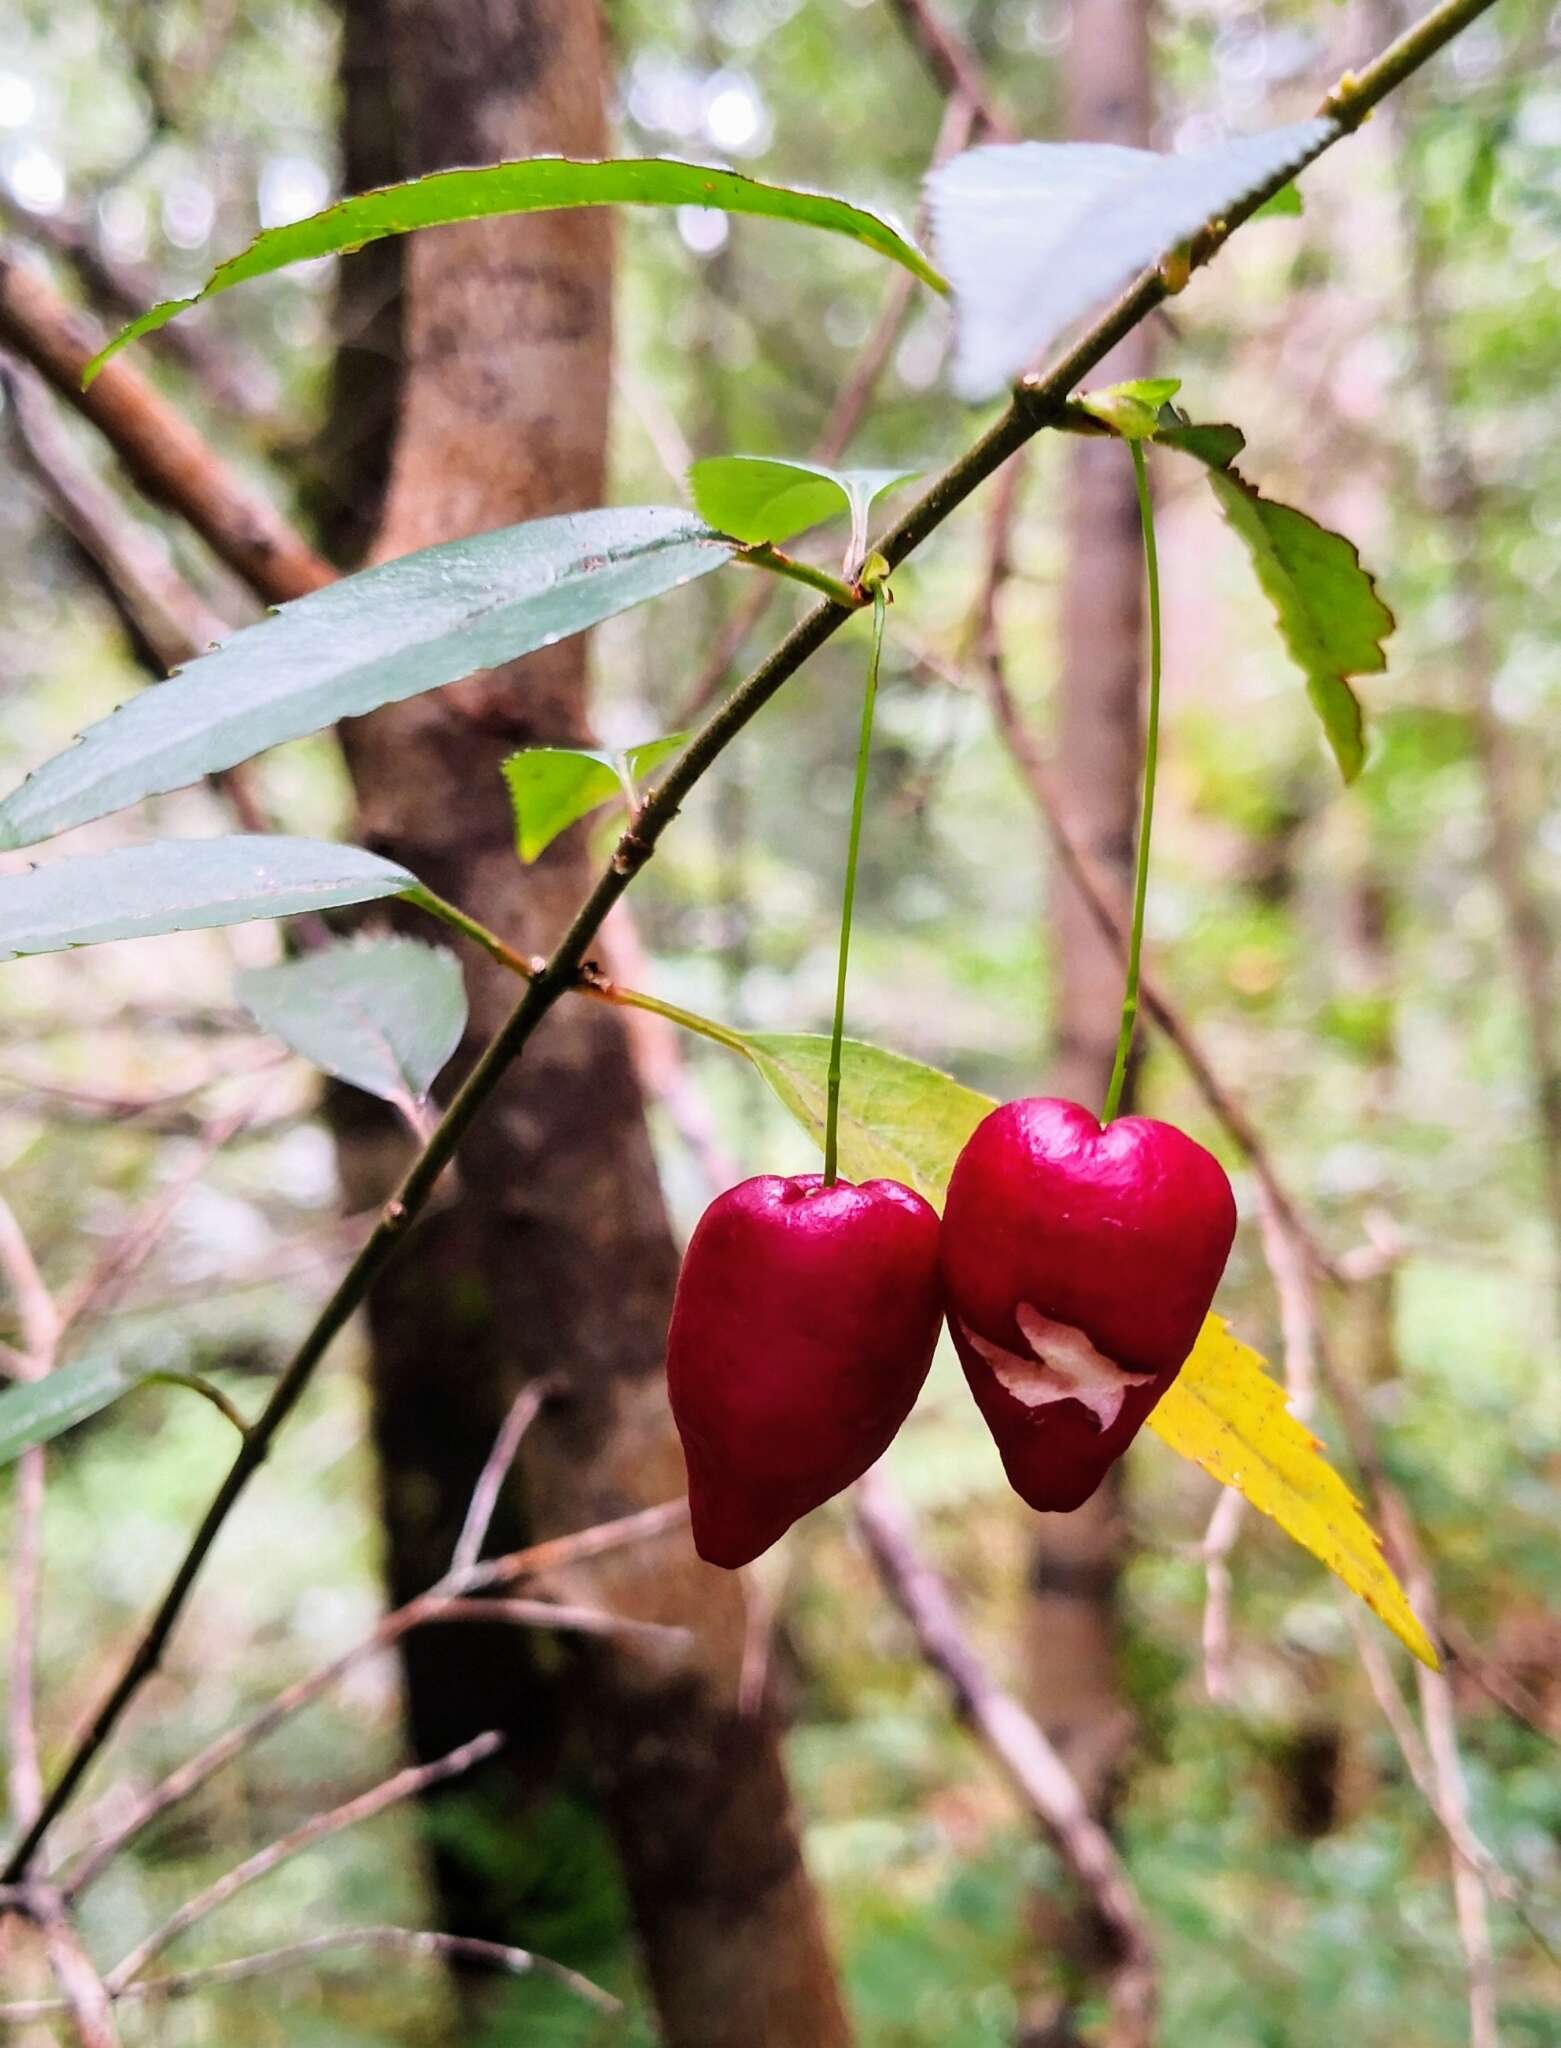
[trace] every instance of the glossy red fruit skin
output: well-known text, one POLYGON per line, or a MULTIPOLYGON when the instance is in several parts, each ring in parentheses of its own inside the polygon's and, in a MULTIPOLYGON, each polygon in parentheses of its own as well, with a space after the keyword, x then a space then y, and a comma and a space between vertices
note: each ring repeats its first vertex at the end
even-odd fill
POLYGON ((695 1229, 684 1257, 668 1336, 667 1371, 672 1410, 685 1449, 694 1542, 705 1561, 732 1569, 747 1564, 773 1544, 793 1522, 849 1485, 882 1455, 911 1408, 926 1376, 941 1326, 937 1215, 918 1194, 890 1179, 824 1187, 820 1176, 752 1178, 716 1197, 695 1229))
POLYGON ((965 1146, 951 1177, 941 1235, 941 1271, 949 1326, 974 1397, 992 1431, 1014 1490, 1038 1510, 1071 1511, 1090 1497, 1170 1385, 1192 1349, 1229 1256, 1237 1214, 1228 1178, 1213 1156, 1175 1127, 1147 1118, 1123 1117, 1104 1128, 1081 1106, 1055 1098, 1029 1098, 1004 1104, 984 1119, 965 1146), (1096 1351, 1127 1372, 1152 1375, 1147 1384, 1128 1384, 1117 1417, 1105 1428, 1078 1399, 1029 1408, 1006 1388, 974 1340, 1032 1357, 1014 1313, 1021 1303, 1083 1335, 1096 1351))

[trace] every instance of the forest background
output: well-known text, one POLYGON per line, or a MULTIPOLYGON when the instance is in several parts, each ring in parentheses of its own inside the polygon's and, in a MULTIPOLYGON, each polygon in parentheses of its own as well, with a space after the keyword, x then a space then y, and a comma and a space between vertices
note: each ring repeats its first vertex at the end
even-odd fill
MULTIPOLYGON (((1241 423, 1247 474, 1351 535, 1398 617, 1387 674, 1365 680, 1373 750, 1360 782, 1343 792, 1242 555, 1191 468, 1156 463, 1166 637, 1166 717, 1149 938, 1156 977, 1261 1143, 1257 1173, 1163 1037, 1147 1035, 1134 1098, 1221 1152, 1244 1211, 1221 1311, 1272 1360, 1321 1349, 1434 1568, 1451 1718, 1403 1739, 1416 1688, 1399 1650, 1268 1524, 1211 1525, 1214 1488, 1150 1439, 1100 1513, 1037 1536, 946 1358, 887 1463, 991 1679, 1025 1699, 1113 1830, 1156 1949, 1161 2042, 1311 2044, 1561 2043, 1553 1949, 1561 1926, 1561 1625, 1556 1622, 1561 1059, 1550 1002, 1561 821, 1556 802, 1561 80, 1553 15, 1507 0, 1304 181, 1305 212, 1255 222, 1142 343, 1197 416, 1241 423), (1481 1845, 1484 1950, 1450 1876, 1448 1750, 1481 1845), (1287 1293, 1265 1178, 1289 1195, 1325 1270, 1287 1293)), ((1126 858, 1143 665, 1132 481, 1124 451, 1045 437, 896 575, 857 920, 850 1028, 993 1093, 1102 1093, 1119 975, 1058 867, 1046 805, 1110 868, 1126 858)), ((0 1148, 6 1201, 56 1300, 87 1292, 78 1335, 146 1370, 198 1370, 244 1407, 310 1322, 400 1141, 235 1012, 233 972, 281 958, 281 933, 258 925, 8 965, 0 979, 0 1148)), ((911 222, 926 165, 961 136, 1087 132, 1182 150, 1309 113, 1325 85, 1399 26, 1385 5, 1135 6, 1132 2, 724 0, 609 9, 604 81, 617 153, 687 155, 840 192, 911 222)), ((752 1574, 744 1658, 779 1704, 791 1792, 857 2038, 875 2048, 1089 2039, 1106 2000, 1111 1959, 1044 1830, 957 1717, 841 1505, 812 1518, 752 1574)), ((355 59, 377 48, 375 8, 8 3, 0 45, 0 192, 6 241, 106 321, 200 280, 248 237, 382 176, 355 59)), ((692 456, 805 451, 858 400, 852 459, 932 471, 969 438, 973 416, 946 393, 947 319, 848 243, 690 209, 617 223, 610 499, 675 503, 692 456)), ((862 656, 859 631, 833 642, 721 760, 635 892, 633 981, 748 1030, 825 1028, 862 656)), ((0 754, 7 786, 170 661, 158 590, 231 625, 257 601, 182 522, 132 492, 105 445, 7 357, 0 529, 0 754)), ((381 1610, 386 1531, 360 1347, 344 1346, 226 1535, 219 1564, 71 1837, 85 1842, 160 1774, 364 1633, 381 1610)), ((581 1969, 652 2027, 609 1831, 562 1764, 549 1798, 479 1773, 337 1836, 246 1890, 169 1958, 186 1968, 345 1924, 472 1927, 581 1969)), ((261 280, 172 328, 143 364, 235 470, 345 563, 374 529, 402 373, 398 261, 379 252, 261 280)), ((222 1417, 169 1389, 147 1389, 51 1451, 37 1686, 51 1743, 91 1708, 149 1595, 175 1566, 226 1452, 222 1417)), ((404 1764, 408 1736, 395 1660, 369 1661, 119 1857, 85 1899, 83 1936, 108 1957, 252 1850, 404 1764)), ((341 1961, 118 2016, 126 2043, 589 2042, 614 2029, 555 1983, 481 1989, 464 2016, 429 1963, 341 1961)), ((617 620, 593 636, 591 723, 613 745, 668 731, 767 644, 796 593, 773 591, 761 624, 736 573, 617 620)), ((812 1169, 817 1155, 751 1073, 716 1046, 636 1044, 660 1183, 678 1233, 739 1173, 812 1169)), ((290 832, 361 837, 341 750, 326 736, 266 756, 240 797, 290 832)), ((226 830, 232 791, 192 790, 149 807, 159 833, 226 830)), ((119 818, 74 834, 71 850, 117 846, 146 828, 119 818)), ((382 1325, 378 1446, 402 1482, 418 1447, 386 1440, 382 1325)), ((1346 1468, 1351 1434, 1325 1400, 1317 1421, 1346 1468)))

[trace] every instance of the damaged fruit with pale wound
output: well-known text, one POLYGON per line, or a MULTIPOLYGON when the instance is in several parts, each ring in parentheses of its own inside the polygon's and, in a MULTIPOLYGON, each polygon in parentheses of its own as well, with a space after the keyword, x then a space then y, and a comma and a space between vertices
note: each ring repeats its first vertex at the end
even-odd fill
POLYGON ((1130 1115, 1103 1126, 1084 1108, 1057 1098, 1031 1098, 1004 1104, 982 1121, 959 1157, 950 1184, 940 1240, 944 1304, 965 1375, 1016 1491, 1035 1509, 1069 1512, 1088 1499, 1162 1397, 1193 1348, 1229 1256, 1237 1218, 1230 1182, 1213 1155, 1170 1124, 1130 1115))

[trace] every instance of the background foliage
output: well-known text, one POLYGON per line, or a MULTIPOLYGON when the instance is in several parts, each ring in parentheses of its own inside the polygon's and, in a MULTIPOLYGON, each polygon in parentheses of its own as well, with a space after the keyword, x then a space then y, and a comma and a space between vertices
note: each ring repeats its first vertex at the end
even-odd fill
MULTIPOLYGON (((1557 1300, 1524 1033, 1502 942, 1460 638, 1458 543, 1438 504, 1434 440, 1450 425, 1484 484, 1477 561, 1489 597, 1495 709, 1516 743, 1534 876, 1553 904, 1561 872, 1555 625, 1561 482, 1551 400, 1561 346, 1560 97, 1546 9, 1508 0, 1412 91, 1413 119, 1382 121, 1307 179, 1305 216, 1258 223, 1175 310, 1162 355, 1196 416, 1243 423, 1243 473, 1358 539, 1400 621, 1387 673, 1358 683, 1375 735, 1365 775, 1344 795, 1243 559, 1191 464, 1159 463, 1167 601, 1167 713, 1151 934, 1157 960, 1332 1245, 1395 1244, 1391 1359, 1340 1310, 1332 1327, 1438 1561, 1445 1611, 1560 1732, 1557 1300), (1430 416, 1406 277, 1409 232, 1425 236, 1453 411, 1430 416)), ((1234 1699, 1208 1703, 1199 1654, 1207 1483, 1149 1439, 1133 1456, 1127 1667, 1140 1728, 1122 1833, 1165 1955, 1168 2044, 1457 2043, 1465 2018, 1443 1843, 1377 1714, 1338 1601, 1314 1564, 1253 1523, 1236 1553, 1234 1699)), ((281 1065, 232 998, 232 973, 277 959, 275 935, 262 926, 13 964, 0 977, 0 1151, 5 1189, 54 1278, 198 1160, 200 1119, 253 1101, 253 1123, 193 1184, 117 1327, 128 1366, 195 1365, 241 1396, 303 1329, 345 1242, 311 1074, 281 1065)), ((762 1567, 783 1591, 792 1763, 868 2048, 1007 2042, 1029 1972, 1025 1899, 1057 1875, 876 1594, 870 1569, 831 1509, 762 1567)), ((0 62, 0 193, 26 233, 82 226, 162 292, 193 290, 218 258, 335 190, 332 13, 276 0, 223 9, 12 0, 0 62)), ((963 671, 983 531, 977 504, 896 577, 853 964, 852 1029, 1001 1095, 1044 1086, 1054 971, 1040 830, 963 671)), ((876 312, 884 271, 846 241, 691 211, 623 219, 615 498, 671 503, 687 454, 806 449, 876 312)), ((827 1020, 863 628, 827 648, 706 781, 636 897, 658 992, 751 1030, 819 1030, 827 1020)), ((759 175, 830 187, 908 221, 939 108, 887 5, 841 0, 615 6, 621 149, 720 156, 759 175)), ((379 1601, 358 1385, 343 1354, 223 1542, 223 1562, 120 1754, 143 1781, 365 1627, 379 1601)), ((215 1412, 151 1390, 70 1439, 53 1461, 43 1686, 62 1727, 99 1691, 101 1657, 173 1565, 227 1445, 215 1412)), ((314 1708, 145 1843, 90 1895, 88 1929, 110 1948, 346 1780, 399 1756, 394 1673, 387 1661, 314 1708)), ((120 635, 32 491, 0 493, 0 657, 6 786, 136 684, 120 635)), ((180 395, 235 461, 308 504, 323 487, 310 452, 326 367, 332 273, 327 265, 255 282, 197 315, 254 405, 221 407, 191 378, 180 395)), ((1302 116, 1338 58, 1344 15, 1307 5, 1176 5, 1159 23, 1163 142, 1186 145, 1302 116)), ((892 1458, 1001 1673, 1026 1564, 1025 1523, 955 1372, 944 1359, 892 1458)), ((127 2041, 409 2045, 439 2038, 438 1986, 402 1969, 291 1976, 125 2024, 127 2041)), ((1559 1938, 1561 1794, 1551 1744, 1456 1671, 1476 1826, 1559 1938)), ((419 1869, 405 1813, 343 1837, 238 1900, 189 1958, 282 1940, 319 1917, 418 1920, 419 1869)), ((615 748, 679 727, 718 623, 747 590, 735 575, 700 584, 597 634, 601 737, 615 748)), ((1025 711, 1044 735, 1054 691, 1060 447, 1039 446, 1028 467, 1001 632, 1025 711)), ((972 416, 945 395, 946 313, 919 301, 851 461, 923 469, 968 436, 972 416)), ((952 2, 1026 134, 1053 135, 1065 4, 952 2)), ((814 1153, 740 1061, 697 1044, 687 1054, 723 1152, 742 1169, 812 1167, 814 1153)), ((260 792, 288 831, 323 838, 346 828, 345 782, 330 742, 310 739, 266 759, 260 792)), ((1514 1913, 1497 1911, 1506 2039, 1561 2044, 1554 1974, 1514 1913)), ((1245 1227, 1220 1304, 1246 1338, 1273 1353, 1275 1316, 1240 1175, 1245 1227)), ((559 1926, 557 1953, 613 1978, 620 1910, 604 1879, 598 1919, 559 1926)), ((1170 1055, 1148 1059, 1142 1105, 1221 1145, 1170 1055)), ((708 1192, 685 1132, 657 1113, 665 1177, 686 1222, 708 1192)), ((158 834, 219 830, 216 800, 197 790, 146 807, 158 834)), ((221 574, 171 525, 167 544, 230 618, 244 608, 221 574)), ((523 1987, 536 2041, 589 2038, 578 2016, 523 1987)), ((570 1852, 568 1836, 493 1845, 533 1867, 570 1852)), ((114 819, 70 835, 71 852, 122 845, 132 828, 114 819)))

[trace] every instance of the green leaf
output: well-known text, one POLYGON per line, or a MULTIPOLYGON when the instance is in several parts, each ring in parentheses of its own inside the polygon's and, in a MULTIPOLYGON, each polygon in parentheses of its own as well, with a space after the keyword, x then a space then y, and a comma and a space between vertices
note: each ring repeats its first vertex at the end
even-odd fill
POLYGON ((1383 641, 1396 623, 1351 543, 1294 508, 1264 498, 1233 471, 1211 468, 1208 477, 1227 521, 1246 545, 1262 589, 1272 605, 1286 648, 1306 678, 1308 691, 1346 783, 1358 776, 1365 754, 1362 710, 1347 680, 1353 675, 1383 672, 1387 665, 1383 641))
POLYGON ((1148 1427, 1173 1449, 1239 1493, 1333 1572, 1430 1670, 1440 1668, 1436 1651, 1383 1555, 1381 1543, 1348 1487, 1325 1459, 1320 1441, 1289 1411, 1286 1390, 1265 1371, 1265 1360, 1236 1338, 1220 1316, 1208 1315, 1193 1351, 1148 1419, 1148 1427))
POLYGON ((738 455, 709 458, 693 464, 688 475, 694 502, 701 515, 716 529, 750 544, 778 543, 846 511, 851 518, 851 539, 847 556, 848 574, 858 571, 867 549, 867 519, 875 499, 918 473, 914 471, 879 469, 840 470, 807 461, 738 455))
POLYGON ((1214 469, 1227 469, 1246 446, 1245 436, 1239 428, 1227 423, 1195 424, 1168 404, 1162 411, 1155 436, 1158 445, 1172 448, 1192 456, 1214 469))
POLYGON ((0 1393, 0 1467, 12 1462, 28 1450, 51 1441, 142 1384, 143 1374, 125 1369, 118 1361, 103 1355, 87 1355, 61 1367, 39 1379, 14 1383, 0 1393))
POLYGON ((930 174, 927 186, 937 256, 952 282, 956 303, 955 389, 968 400, 986 399, 1008 384, 1079 319, 1110 299, 1141 271, 1164 261, 1211 220, 1229 213, 1275 178, 1303 167, 1338 131, 1331 119, 1317 119, 1176 156, 1106 144, 1029 142, 981 147, 956 157, 930 174))
POLYGON ((895 261, 937 291, 947 291, 947 283, 919 251, 879 216, 837 197, 763 182, 733 171, 662 158, 591 161, 544 156, 485 167, 447 170, 347 198, 305 219, 261 233, 244 251, 219 266, 200 293, 156 305, 125 328, 87 368, 87 383, 116 351, 198 301, 295 263, 353 251, 372 241, 426 227, 495 216, 605 204, 690 205, 781 219, 844 235, 895 261))
POLYGON ((109 941, 272 918, 397 895, 418 886, 406 869, 359 848, 280 836, 238 835, 211 840, 163 841, 103 853, 66 858, 0 879, 0 961, 109 941))
POLYGON ((659 766, 679 752, 689 739, 688 731, 680 731, 631 746, 621 756, 630 781, 637 786, 659 766))
POLYGON ((603 509, 535 521, 422 550, 362 572, 289 604, 125 704, 27 779, 0 807, 0 847, 24 845, 230 766, 274 745, 522 656, 716 569, 731 559, 730 545, 680 508, 603 509))
POLYGON ((1125 439, 1147 440, 1156 438, 1163 414, 1170 410, 1169 401, 1180 388, 1180 380, 1175 378, 1132 380, 1081 394, 1078 401, 1082 408, 1101 420, 1125 439))
POLYGON ((560 832, 599 806, 623 795, 622 785, 609 759, 585 750, 533 748, 509 756, 503 764, 515 818, 517 851, 524 862, 534 861, 560 832))
POLYGON ((503 764, 515 818, 517 851, 524 862, 533 862, 560 832, 601 805, 626 798, 631 788, 682 747, 688 735, 678 733, 638 744, 619 755, 592 749, 532 748, 510 755, 503 764))
POLYGON ((0 1394, 0 1468, 14 1461, 28 1450, 50 1442, 143 1385, 164 1384, 186 1387, 215 1405, 242 1434, 244 1421, 220 1391, 197 1374, 132 1367, 102 1352, 90 1352, 38 1379, 15 1383, 0 1394))
MULTIPOLYGON (((882 1176, 901 1180, 939 1207, 955 1160, 976 1125, 995 1105, 993 1100, 920 1063, 858 1041, 845 1040, 842 1050, 842 1080, 838 1140, 841 1169, 854 1182, 882 1176)), ((821 1145, 824 1137, 829 1036, 757 1034, 743 1034, 744 1049, 782 1104, 821 1145)))
POLYGON ((263 1028, 329 1074, 381 1099, 404 1106, 420 1104, 460 1041, 467 1018, 467 1001, 460 966, 452 951, 403 937, 386 935, 341 945, 271 967, 243 972, 235 980, 236 995, 263 1028))
POLYGON ((1288 183, 1256 209, 1251 218, 1257 220, 1282 217, 1293 218, 1302 216, 1304 211, 1302 196, 1299 187, 1293 183, 1288 183))

